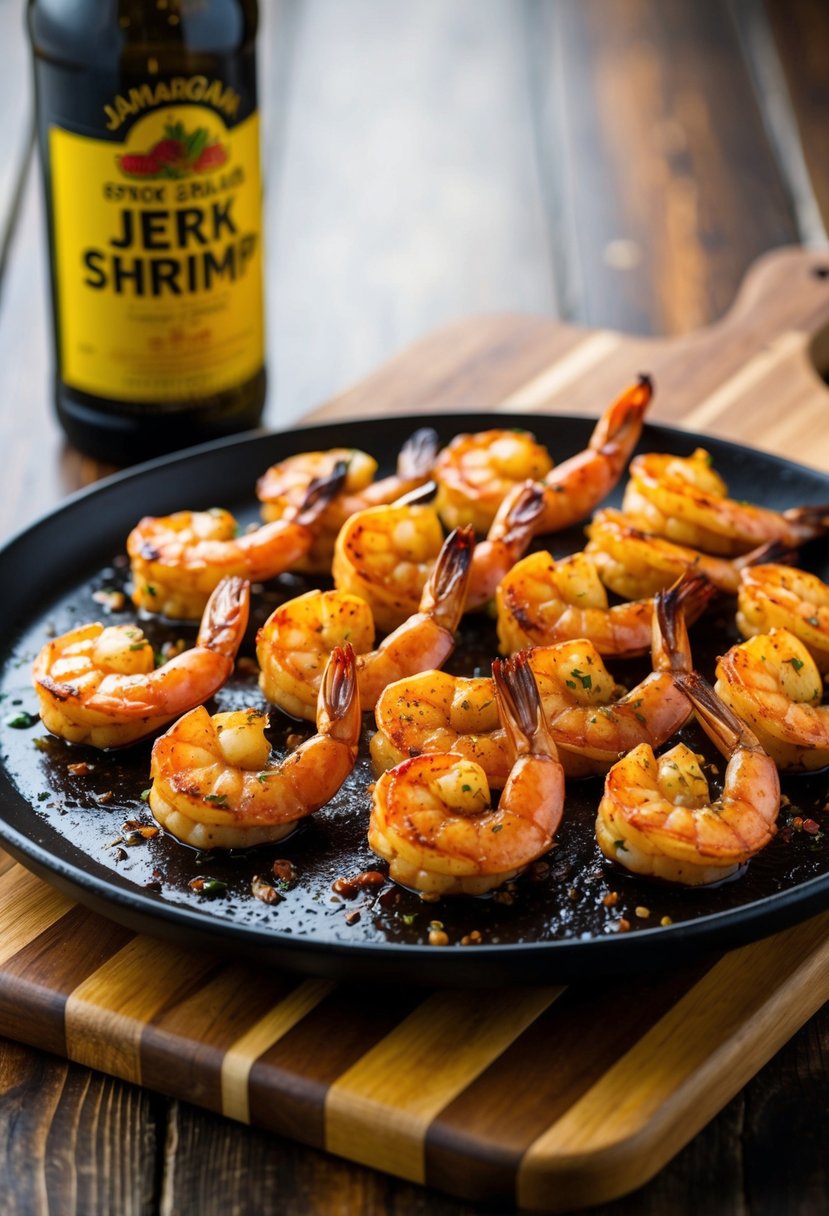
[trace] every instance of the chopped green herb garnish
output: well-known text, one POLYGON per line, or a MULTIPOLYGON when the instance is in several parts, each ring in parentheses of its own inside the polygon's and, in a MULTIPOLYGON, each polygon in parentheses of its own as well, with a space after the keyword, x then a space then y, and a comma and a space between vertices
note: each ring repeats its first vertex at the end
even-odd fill
POLYGON ((5 725, 15 729, 27 729, 34 725, 38 720, 38 716, 24 711, 20 711, 8 716, 5 720, 5 725))
POLYGON ((784 661, 791 664, 795 672, 799 672, 804 665, 804 661, 796 657, 791 658, 784 661))
POLYGON ((214 794, 206 795, 204 801, 219 807, 226 807, 228 804, 228 796, 225 794, 218 795, 214 794))

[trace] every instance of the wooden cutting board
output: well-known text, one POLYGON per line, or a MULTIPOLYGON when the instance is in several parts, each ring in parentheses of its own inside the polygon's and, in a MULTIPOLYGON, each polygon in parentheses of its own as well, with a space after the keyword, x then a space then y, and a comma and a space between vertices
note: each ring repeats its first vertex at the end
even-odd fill
MULTIPOLYGON (((715 1114, 829 996, 829 912, 759 943, 694 961, 673 972, 571 985, 482 992, 383 990, 379 984, 339 985, 208 957, 138 935, 74 904, 0 853, 0 1033, 387 1172, 465 1197, 538 1210, 563 1211, 613 1198, 644 1183, 715 1114)), ((316 414, 316 418, 462 408, 596 413, 637 370, 653 372, 658 390, 653 418, 738 439, 829 470, 829 396, 815 368, 829 365, 829 261, 791 249, 773 254, 752 271, 730 316, 708 331, 675 340, 647 340, 519 316, 464 320, 428 338, 316 414)))

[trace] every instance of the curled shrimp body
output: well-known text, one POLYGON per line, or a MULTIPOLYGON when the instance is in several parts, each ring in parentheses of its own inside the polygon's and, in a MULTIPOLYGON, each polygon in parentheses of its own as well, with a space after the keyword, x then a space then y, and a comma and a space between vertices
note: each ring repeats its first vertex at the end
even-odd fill
POLYGON ((180 718, 153 746, 149 806, 157 822, 180 841, 197 849, 250 847, 279 840, 294 829, 298 821, 319 809, 334 796, 351 771, 357 756, 361 717, 352 655, 338 648, 333 651, 322 681, 316 719, 318 732, 280 762, 273 761, 265 731, 269 720, 263 710, 254 708, 212 715, 201 705, 180 718))
MULTIPOLYGON (((659 595, 653 619, 652 672, 630 692, 616 683, 592 642, 582 639, 533 649, 526 653, 537 683, 545 714, 567 777, 581 777, 605 771, 623 754, 643 741, 658 747, 685 724, 691 712, 687 699, 676 686, 673 676, 691 670, 690 647, 682 609, 683 599, 703 593, 698 577, 659 595)), ((477 762, 484 770, 491 785, 499 788, 508 776, 510 762, 504 732, 498 721, 492 681, 485 678, 465 679, 438 672, 426 672, 388 686, 376 706, 377 731, 369 747, 378 772, 413 754, 451 750, 477 762)))
POLYGON ((526 866, 550 848, 562 816, 565 778, 544 718, 533 676, 522 656, 502 664, 497 659, 492 667, 495 693, 510 752, 511 770, 497 807, 492 807, 485 772, 474 762, 454 753, 418 755, 383 773, 375 784, 368 838, 370 848, 389 862, 390 877, 404 886, 438 895, 481 894, 518 875, 526 866))
POLYGON ((430 477, 437 453, 438 443, 436 432, 429 428, 419 428, 400 449, 395 474, 376 480, 377 461, 365 452, 355 449, 338 448, 294 455, 270 467, 257 481, 257 494, 262 504, 262 516, 267 521, 291 517, 299 508, 312 483, 329 476, 340 461, 346 466, 345 482, 322 512, 308 551, 292 565, 292 569, 324 574, 330 574, 337 534, 345 521, 358 511, 387 504, 420 486, 430 477))
POLYGON ((370 608, 358 597, 337 591, 312 591, 277 608, 257 634, 257 654, 261 670, 260 686, 267 699, 294 716, 312 719, 321 675, 327 655, 334 645, 348 640, 357 652, 356 667, 362 708, 372 710, 385 686, 407 674, 443 664, 455 646, 455 632, 463 612, 472 544, 471 530, 456 530, 447 538, 421 598, 419 611, 386 637, 377 649, 373 649, 374 625, 370 608))
POLYGON ((345 522, 337 537, 331 572, 338 590, 360 596, 370 605, 377 627, 384 631, 394 629, 416 612, 425 586, 444 541, 444 533, 436 512, 431 505, 391 505, 375 507, 360 511, 345 522))
POLYGON ((769 633, 756 635, 730 649, 717 663, 715 689, 720 697, 754 732, 766 750, 784 772, 821 769, 829 764, 829 706, 821 705, 823 689, 820 673, 804 643, 786 629, 773 629, 769 633))
POLYGON ((482 432, 459 434, 439 453, 433 474, 439 488, 434 505, 448 527, 469 524, 481 535, 488 531, 504 498, 520 481, 541 479, 553 468, 553 462, 546 448, 530 432, 514 429, 493 429, 482 432))
MULTIPOLYGON (((395 628, 417 611, 420 599, 443 543, 443 530, 433 505, 395 504, 360 512, 346 522, 338 535, 332 572, 337 588, 358 595, 371 605, 377 627, 386 630, 395 628)), ((513 486, 503 501, 485 539, 477 544, 472 554, 465 612, 483 609, 492 603, 498 583, 529 547, 543 502, 543 492, 537 483, 527 482, 513 486)))
POLYGON ((295 518, 279 520, 248 533, 237 535, 237 524, 230 512, 219 509, 204 511, 180 511, 164 517, 144 517, 131 532, 127 541, 133 580, 132 602, 142 609, 176 619, 198 619, 211 592, 223 577, 235 575, 255 581, 268 579, 289 568, 310 546, 319 514, 345 475, 341 465, 326 481, 315 484, 295 518))
POLYGON ((177 655, 161 667, 155 668, 153 648, 139 627, 132 625, 103 626, 100 622, 83 625, 45 644, 34 662, 33 678, 42 720, 49 731, 73 743, 84 743, 102 749, 122 747, 156 733, 175 717, 213 696, 229 677, 247 625, 249 609, 249 583, 239 578, 225 579, 212 594, 205 609, 195 647, 177 655))
POLYGON ((823 674, 829 672, 829 586, 813 574, 775 563, 756 565, 743 570, 738 595, 737 625, 745 638, 777 628, 787 629, 805 644, 823 674))
POLYGON ((777 541, 794 548, 825 531, 829 517, 829 506, 794 508, 781 513, 727 497, 725 484, 712 468, 709 453, 698 449, 688 458, 654 453, 638 456, 631 462, 629 482, 623 500, 623 510, 634 526, 714 555, 738 556, 769 541, 777 541))
POLYGON ((621 512, 611 509, 597 511, 585 531, 590 540, 584 552, 593 560, 603 584, 616 594, 627 600, 649 597, 670 586, 686 571, 699 572, 718 589, 728 594, 736 594, 740 585, 742 571, 753 562, 764 560, 771 546, 766 545, 743 556, 731 559, 708 555, 698 550, 643 531, 632 525, 629 518, 621 512))
POLYGON ((597 841, 605 856, 633 872, 684 885, 703 885, 721 881, 735 873, 773 838, 780 801, 779 777, 773 760, 764 751, 754 734, 723 704, 703 678, 695 673, 676 678, 689 699, 703 728, 728 761, 721 796, 713 802, 697 756, 682 743, 657 759, 648 744, 640 744, 609 771, 596 822, 597 841))
MULTIPOLYGON (((611 606, 593 559, 582 552, 557 561, 549 552, 536 552, 519 561, 499 585, 496 596, 499 648, 504 654, 530 646, 542 646, 578 638, 588 638, 602 655, 628 657, 646 652, 652 637, 653 598, 642 599, 611 606)), ((686 591, 685 611, 688 621, 695 620, 707 603, 710 592, 699 598, 686 591)))
POLYGON ((527 432, 498 430, 459 435, 439 454, 434 474, 439 486, 436 504, 446 524, 471 523, 481 534, 489 528, 503 498, 516 483, 528 479, 544 482, 544 511, 538 517, 535 534, 561 530, 586 517, 616 485, 641 434, 644 415, 654 392, 648 376, 641 376, 608 407, 596 425, 587 448, 554 467, 547 451, 527 432))

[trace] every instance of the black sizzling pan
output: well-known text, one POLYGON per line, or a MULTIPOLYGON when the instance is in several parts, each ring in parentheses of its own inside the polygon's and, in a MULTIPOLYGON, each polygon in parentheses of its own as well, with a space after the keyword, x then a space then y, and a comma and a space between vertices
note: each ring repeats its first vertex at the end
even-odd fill
MULTIPOLYGON (((551 855, 499 896, 428 903, 390 883, 347 897, 332 890, 335 882, 378 867, 365 842, 371 772, 365 758, 334 801, 278 846, 238 853, 198 854, 164 835, 139 843, 121 827, 127 820, 151 821, 142 793, 149 784, 149 743, 105 755, 49 738, 36 716, 37 704, 30 682, 30 661, 48 636, 103 614, 94 591, 129 584, 123 557, 125 537, 140 515, 214 506, 227 506, 245 522, 256 520, 255 480, 270 464, 294 452, 351 445, 371 451, 389 473, 400 445, 418 425, 433 425, 443 441, 474 425, 471 415, 360 420, 224 441, 141 466, 84 491, 7 543, 0 556, 1 715, 3 770, 0 774, 0 841, 26 866, 82 903, 135 929, 188 944, 326 976, 451 985, 558 980, 672 964, 688 952, 725 948, 774 931, 819 911, 829 903, 829 839, 791 827, 796 816, 823 823, 829 783, 824 775, 788 779, 779 835, 738 879, 714 889, 680 891, 614 871, 602 862, 592 833, 601 780, 569 783, 565 820, 551 855), (250 893, 253 875, 271 875, 274 859, 291 860, 297 877, 278 889, 279 902, 264 904, 250 893), (427 945, 430 923, 439 920, 451 944, 442 948, 427 945), (206 896, 189 886, 198 877, 213 879, 206 896)), ((744 447, 649 425, 639 448, 687 454, 700 443, 710 451, 733 496, 777 508, 829 500, 829 477, 744 447)), ((559 461, 586 446, 593 425, 589 419, 507 415, 502 425, 532 430, 559 461)), ((736 639, 733 602, 723 600, 691 630, 695 659, 710 677, 716 656, 736 639)), ((462 643, 448 668, 458 674, 485 671, 496 650, 493 625, 485 619, 464 626, 462 643)), ((309 586, 296 576, 284 576, 259 591, 246 653, 252 654, 252 633, 276 604, 309 586)), ((252 675, 237 675, 215 700, 217 709, 263 702, 252 675)), ((829 545, 820 542, 804 551, 804 566, 829 581, 829 545)), ((143 623, 155 645, 181 635, 192 641, 195 629, 162 622, 143 623)), ((274 747, 285 747, 288 735, 313 731, 271 711, 274 747)), ((612 667, 619 681, 633 685, 648 669, 641 663, 619 663, 612 667)), ((580 528, 553 538, 554 553, 572 552, 584 544, 580 528)), ((691 727, 682 736, 702 750, 705 739, 691 727)), ((131 620, 130 608, 111 621, 131 620)))

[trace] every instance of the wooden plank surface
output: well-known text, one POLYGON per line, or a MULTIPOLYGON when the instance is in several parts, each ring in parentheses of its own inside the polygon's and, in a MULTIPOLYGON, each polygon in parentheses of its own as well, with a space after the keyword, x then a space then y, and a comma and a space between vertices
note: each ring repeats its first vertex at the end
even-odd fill
MULTIPOLYGON (((621 328, 682 328, 717 315, 736 291, 746 246, 738 221, 743 215, 757 250, 779 243, 786 202, 765 208, 766 189, 777 199, 785 168, 761 151, 755 116, 768 99, 748 92, 744 50, 731 39, 699 46, 700 31, 720 20, 709 12, 671 17, 684 20, 684 47, 666 42, 656 0, 649 11, 621 0, 612 13, 613 22, 636 21, 647 37, 622 42, 615 63, 607 37, 583 16, 559 20, 555 64, 566 61, 577 84, 599 91, 596 75, 600 61, 623 80, 629 62, 632 93, 645 89, 642 106, 668 124, 661 155, 642 140, 642 124, 602 110, 598 145, 563 139, 549 113, 541 113, 537 50, 530 35, 521 72, 533 82, 534 172, 540 184, 543 222, 513 206, 508 232, 498 214, 463 259, 445 205, 423 218, 441 273, 428 282, 408 256, 396 261, 392 215, 382 216, 388 239, 374 243, 355 197, 342 222, 360 270, 360 331, 375 339, 374 360, 387 359, 405 339, 434 327, 449 296, 462 312, 509 307, 560 309, 570 320, 608 322, 606 314, 587 315, 571 230, 550 165, 578 182, 597 172, 606 194, 605 225, 592 237, 593 209, 576 210, 584 249, 593 250, 594 305, 602 309, 606 289, 621 328), (672 193, 672 208, 649 214, 669 268, 691 265, 690 277, 672 272, 668 289, 662 285, 662 261, 649 257, 650 230, 645 226, 642 249, 628 247, 631 194, 640 182, 652 182, 655 158, 664 168, 658 191, 672 193), (668 51, 690 66, 712 53, 722 74, 732 70, 728 155, 716 154, 724 146, 709 75, 701 83, 689 69, 679 95, 668 104, 668 51), (525 270, 519 288, 495 246, 506 239, 525 270), (706 198, 705 224, 686 206, 695 184, 706 198), (421 286, 417 308, 394 309, 407 295, 411 272, 421 286), (672 232, 690 241, 691 255, 665 245, 669 218, 672 232), (622 140, 626 156, 609 151, 605 124, 622 140), (489 267, 490 295, 481 290, 478 261, 489 267), (703 180, 694 169, 703 163, 719 170, 703 180), (544 129, 554 132, 545 152, 536 142, 544 129), (684 145, 670 124, 680 115, 684 145), (588 34, 568 42, 581 21, 588 34), (634 137, 626 138, 627 121, 636 122, 634 137), (641 69, 650 54, 654 74, 641 69), (504 267, 500 286, 492 268, 504 267), (742 115, 749 137, 740 139, 742 115)), ((825 1147, 827 1013, 799 1033, 737 1098, 644 1191, 600 1209, 616 1216, 674 1211, 814 1214, 829 1195, 825 1147)), ((139 1089, 117 1086, 140 1143, 151 1146, 138 1184, 114 1189, 118 1204, 98 1203, 98 1210, 209 1212, 416 1212, 427 1202, 418 1188, 242 1128, 195 1109, 149 1101, 139 1089)), ((0 189, 0 229, 12 236, 0 289, 0 435, 6 457, 0 531, 16 528, 101 472, 100 468, 64 448, 49 408, 49 368, 39 187, 33 179, 23 192, 16 159, 27 140, 25 90, 28 74, 20 7, 14 0, 0 0, 7 119, 0 134, 4 171, 23 204, 18 216, 0 189)), ((41 1098, 47 1058, 8 1044, 0 1046, 0 1071, 14 1061, 14 1085, 0 1096, 0 1139, 5 1147, 0 1179, 5 1211, 91 1211, 90 1168, 102 1186, 136 1164, 124 1159, 122 1123, 85 1117, 114 1083, 72 1066, 91 1101, 76 1105, 77 1137, 41 1098), (60 1147, 55 1167, 43 1170, 45 1140, 60 1147)), ((291 96, 300 56, 316 53, 319 71, 327 71, 316 26, 300 52, 296 35, 312 5, 296 0, 267 0, 265 62, 279 66, 263 80, 270 110, 268 227, 275 230, 283 197, 273 175, 294 170, 283 162, 312 145, 313 109, 327 86, 307 81, 303 103, 291 96)), ((816 193, 825 204, 825 95, 820 66, 826 58, 825 7, 820 0, 767 1, 816 193)), ((303 404, 338 390, 364 362, 340 339, 358 305, 339 284, 330 316, 331 349, 319 335, 312 374, 301 333, 286 344, 270 318, 282 368, 268 411, 272 426, 295 416, 303 404)), ((348 48, 358 92, 363 75, 394 92, 409 77, 394 68, 409 52, 407 40, 363 40, 356 20, 348 48)), ((307 279, 320 261, 284 260, 271 240, 269 270, 284 318, 314 292, 307 279)), ((481 68, 476 79, 494 83, 465 127, 468 135, 501 121, 492 99, 503 105, 512 88, 481 68)), ((339 223, 336 210, 319 209, 311 223, 299 213, 300 233, 281 226, 282 247, 297 239, 310 248, 329 234, 313 225, 339 223)), ((352 125, 354 108, 327 105, 328 139, 345 147, 362 142, 352 125)), ((568 0, 526 3, 528 34, 568 0)), ((439 1214, 478 1210, 431 1193, 428 1209, 439 1214)), ((443 106, 437 117, 417 119, 421 131, 457 121, 443 106)), ((487 31, 471 26, 473 41, 502 63, 487 31)), ((371 25, 379 1, 361 6, 363 29, 371 25)), ((418 95, 423 110, 439 109, 430 90, 418 95)), ((479 5, 481 26, 491 21, 491 6, 479 5)), ((496 176, 506 163, 495 157, 489 167, 496 176)), ((470 348, 470 387, 478 385, 470 348)), ((340 52, 329 38, 328 63, 340 52)), ((706 0, 696 10, 723 7, 706 0)), ((439 369, 431 369, 439 396, 439 369)))
POLYGON ((113 1075, 217 1110, 394 1175, 476 1200, 561 1212, 614 1197, 648 1179, 780 1047, 829 994, 829 913, 728 954, 699 957, 666 974, 592 980, 558 988, 513 986, 489 991, 401 991, 392 999, 376 985, 342 986, 276 972, 261 980, 256 968, 185 951, 166 942, 130 934, 52 894, 40 881, 14 865, 2 874, 0 912, 45 906, 41 917, 22 917, 11 936, 14 950, 0 966, 0 1027, 15 1037, 113 1075), (292 1108, 316 1113, 316 1118, 292 1118, 292 1108))

